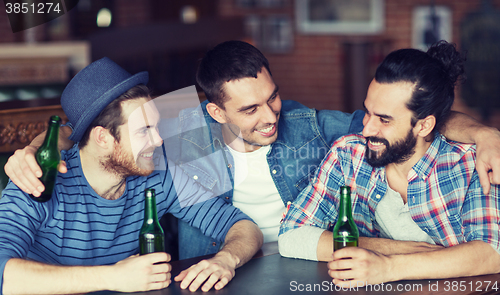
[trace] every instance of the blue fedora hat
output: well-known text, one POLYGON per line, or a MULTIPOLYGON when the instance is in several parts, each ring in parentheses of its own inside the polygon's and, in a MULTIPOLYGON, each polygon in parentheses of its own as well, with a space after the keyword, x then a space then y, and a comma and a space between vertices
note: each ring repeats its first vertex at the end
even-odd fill
POLYGON ((105 57, 92 63, 83 69, 73 77, 64 90, 61 96, 61 104, 64 111, 68 118, 73 131, 69 138, 72 141, 79 142, 86 130, 92 122, 109 103, 133 87, 139 84, 147 84, 149 75, 146 71, 132 75, 108 58, 105 57))

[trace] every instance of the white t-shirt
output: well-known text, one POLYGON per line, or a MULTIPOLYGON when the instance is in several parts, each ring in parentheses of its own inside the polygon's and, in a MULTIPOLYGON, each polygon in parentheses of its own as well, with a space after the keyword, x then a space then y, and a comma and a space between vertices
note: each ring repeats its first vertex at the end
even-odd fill
POLYGON ((228 146, 234 160, 235 174, 234 180, 233 205, 238 208, 250 217, 257 223, 263 234, 264 238, 264 243, 269 242, 277 241, 280 223, 285 207, 272 178, 266 156, 270 150, 270 146, 264 146, 255 151, 243 153, 234 150, 228 146))
POLYGON ((376 220, 380 227, 380 237, 396 240, 407 241, 426 242, 431 244, 435 244, 431 237, 418 226, 413 220, 409 211, 408 204, 403 202, 402 196, 387 185, 388 190, 384 198, 378 203, 375 213, 376 220))

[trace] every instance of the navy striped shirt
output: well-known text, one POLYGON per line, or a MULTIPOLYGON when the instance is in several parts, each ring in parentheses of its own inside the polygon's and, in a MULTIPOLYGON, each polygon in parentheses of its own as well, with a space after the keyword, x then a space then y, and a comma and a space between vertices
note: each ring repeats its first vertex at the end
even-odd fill
MULTIPOLYGON (((75 145, 71 150, 62 152, 62 159, 67 162, 68 173, 58 175, 52 199, 44 204, 31 201, 30 197, 11 182, 4 188, 0 202, 0 273, 3 273, 6 262, 12 258, 29 258, 37 261, 60 265, 97 265, 112 264, 138 253, 138 236, 144 217, 144 189, 153 187, 156 191, 158 217, 168 212, 192 225, 201 229, 203 233, 222 242, 231 226, 238 221, 250 218, 234 207, 215 197, 193 181, 178 168, 171 164, 166 171, 156 171, 146 177, 135 176, 127 178, 125 194, 116 200, 107 200, 97 195, 85 179, 80 163, 79 149, 75 145), (205 200, 190 206, 181 206, 178 199, 205 200)), ((0 294, 3 286, 3 275, 0 278, 0 294)))

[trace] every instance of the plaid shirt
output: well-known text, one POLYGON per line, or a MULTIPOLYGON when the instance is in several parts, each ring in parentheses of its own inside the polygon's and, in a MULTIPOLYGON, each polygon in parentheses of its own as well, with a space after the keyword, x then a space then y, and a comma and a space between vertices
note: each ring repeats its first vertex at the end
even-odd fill
MULTIPOLYGON (((435 243, 447 247, 474 240, 481 240, 491 245, 500 253, 499 233, 500 229, 500 213, 499 186, 493 184, 489 196, 483 195, 475 165, 475 146, 446 141, 442 135, 437 135, 425 154, 414 166, 407 176, 408 182, 407 195, 409 211, 416 224, 433 239, 435 243)), ((304 225, 309 225, 326 229, 332 222, 337 221, 340 186, 347 185, 352 188, 353 216, 361 236, 376 237, 380 235, 380 227, 375 219, 375 211, 380 200, 386 195, 387 185, 384 167, 374 168, 365 161, 366 140, 360 135, 348 135, 336 141, 316 172, 316 178, 301 193, 290 207, 280 229, 280 234, 304 225)))

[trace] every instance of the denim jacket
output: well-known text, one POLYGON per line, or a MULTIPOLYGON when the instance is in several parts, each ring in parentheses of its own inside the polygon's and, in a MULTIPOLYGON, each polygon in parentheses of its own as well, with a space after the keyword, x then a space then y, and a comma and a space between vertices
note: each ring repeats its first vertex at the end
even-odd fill
MULTIPOLYGON (((347 114, 339 111, 310 109, 297 102, 283 100, 278 126, 278 136, 267 155, 270 171, 277 189, 285 205, 289 202, 293 202, 301 190, 307 186, 316 169, 329 150, 335 140, 344 135, 359 132, 363 129, 362 120, 365 112, 357 111, 352 114, 347 114)), ((182 110, 177 122, 159 129, 168 131, 167 137, 163 137, 169 159, 174 162, 196 181, 227 202, 232 203, 234 169, 232 156, 223 141, 221 127, 206 111, 207 100, 199 108, 182 110)), ((203 235, 198 229, 191 227, 186 223, 179 221, 179 258, 184 259, 218 252, 223 241, 217 241, 203 235)))

